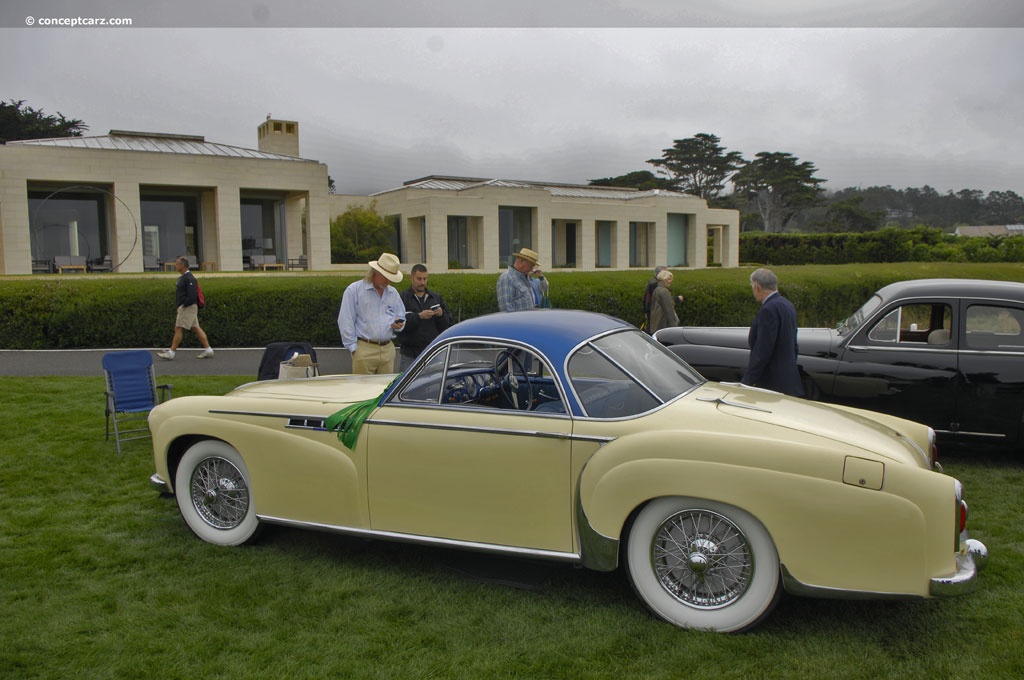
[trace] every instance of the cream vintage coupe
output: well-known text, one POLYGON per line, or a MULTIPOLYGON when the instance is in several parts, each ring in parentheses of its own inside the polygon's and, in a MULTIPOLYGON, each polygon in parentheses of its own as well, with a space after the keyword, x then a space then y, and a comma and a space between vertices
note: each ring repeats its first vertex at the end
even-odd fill
POLYGON ((658 617, 681 627, 737 632, 754 626, 770 612, 783 591, 805 596, 926 598, 970 592, 988 551, 966 533, 967 508, 961 483, 940 471, 931 428, 895 417, 786 397, 772 392, 708 382, 677 356, 633 326, 607 316, 577 311, 541 310, 472 318, 449 329, 402 376, 339 376, 249 383, 226 395, 175 398, 157 407, 150 416, 155 455, 154 487, 173 495, 191 531, 212 544, 235 545, 252 540, 263 523, 574 563, 603 572, 623 567, 637 594, 658 617))

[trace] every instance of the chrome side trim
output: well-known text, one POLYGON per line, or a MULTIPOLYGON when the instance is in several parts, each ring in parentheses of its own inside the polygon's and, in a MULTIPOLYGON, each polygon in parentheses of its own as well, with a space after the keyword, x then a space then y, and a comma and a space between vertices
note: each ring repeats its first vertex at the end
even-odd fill
POLYGON ((325 416, 289 413, 271 412, 244 411, 212 409, 207 412, 211 414, 222 415, 249 416, 254 417, 282 418, 290 420, 318 420, 323 421, 325 416))
POLYGON ((919 455, 925 464, 926 469, 931 464, 930 455, 921 449, 914 440, 901 432, 896 431, 897 436, 915 450, 919 455))
POLYGON ((602 534, 592 527, 582 506, 582 501, 579 491, 579 484, 577 484, 577 491, 574 506, 579 543, 579 547, 583 565, 591 570, 606 572, 614 571, 618 567, 619 557, 619 540, 602 534))
POLYGON ((785 564, 780 565, 784 589, 787 593, 805 597, 832 599, 863 600, 891 599, 895 600, 924 599, 923 596, 912 594, 892 593, 841 589, 814 585, 804 583, 795 578, 788 570, 785 564))
POLYGON ((396 532, 380 531, 294 520, 264 515, 257 515, 260 521, 285 526, 329 532, 361 537, 428 545, 455 548, 480 552, 530 557, 541 559, 576 563, 580 562, 580 556, 574 553, 509 546, 409 534, 396 532))
POLYGON ((898 352, 911 352, 918 353, 923 352, 941 354, 958 354, 963 350, 955 349, 942 349, 933 347, 923 343, 914 346, 898 345, 857 345, 851 344, 846 346, 848 350, 862 352, 871 350, 875 351, 898 352))
POLYGON ((988 438, 995 439, 1004 439, 1008 435, 996 433, 990 433, 955 430, 944 430, 940 429, 935 431, 944 435, 959 436, 967 436, 988 438))
POLYGON ((548 432, 533 430, 512 429, 474 426, 398 421, 374 418, 366 420, 366 424, 379 425, 387 425, 399 427, 409 427, 419 429, 429 429, 449 431, 459 431, 518 436, 549 438, 576 441, 587 441, 603 443, 614 441, 617 437, 585 436, 559 432, 548 432))

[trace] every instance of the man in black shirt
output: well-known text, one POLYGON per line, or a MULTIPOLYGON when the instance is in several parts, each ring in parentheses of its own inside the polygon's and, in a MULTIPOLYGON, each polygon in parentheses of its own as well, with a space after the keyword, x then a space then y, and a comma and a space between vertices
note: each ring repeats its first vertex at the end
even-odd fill
POLYGON ((400 294, 406 309, 406 324, 399 336, 401 340, 399 371, 404 372, 418 355, 443 331, 452 325, 452 316, 441 295, 427 288, 428 274, 426 267, 422 264, 416 264, 411 269, 410 286, 400 294))

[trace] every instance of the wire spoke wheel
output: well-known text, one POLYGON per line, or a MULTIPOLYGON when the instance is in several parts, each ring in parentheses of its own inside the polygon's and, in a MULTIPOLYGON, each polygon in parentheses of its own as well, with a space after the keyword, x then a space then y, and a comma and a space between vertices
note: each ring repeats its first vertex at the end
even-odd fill
POLYGON ((753 515, 739 508, 719 502, 686 497, 663 497, 650 502, 639 511, 629 530, 625 545, 626 566, 634 590, 657 616, 680 627, 729 632, 743 631, 753 627, 767 616, 777 603, 782 591, 778 554, 769 532, 753 515))
POLYGON ((226 442, 214 440, 204 440, 195 444, 186 451, 176 470, 174 490, 180 512, 190 529, 203 540, 220 545, 239 545, 250 541, 255 537, 260 527, 255 508, 248 471, 242 456, 226 442))
POLYGON ((658 530, 654 537, 651 557, 658 580, 667 592, 685 604, 702 608, 715 608, 727 605, 741 597, 747 589, 752 573, 752 555, 746 539, 735 524, 718 514, 700 510, 679 513, 667 519, 658 530))
POLYGON ((220 529, 229 529, 237 527, 245 518, 249 505, 249 490, 244 476, 230 461, 217 457, 212 457, 204 460, 195 468, 192 475, 189 494, 197 512, 210 525, 220 529))

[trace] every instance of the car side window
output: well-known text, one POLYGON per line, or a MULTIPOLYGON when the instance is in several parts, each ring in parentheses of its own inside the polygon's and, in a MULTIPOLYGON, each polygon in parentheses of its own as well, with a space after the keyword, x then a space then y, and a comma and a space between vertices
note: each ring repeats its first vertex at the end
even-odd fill
POLYGON ((1010 307, 976 304, 968 307, 965 319, 966 345, 968 349, 1024 352, 1024 310, 1010 307))
POLYGON ((448 354, 448 348, 444 348, 434 354, 426 361, 421 363, 413 379, 404 387, 399 395, 398 400, 402 402, 436 404, 440 402, 441 387, 448 354))
POLYGON ((558 413, 565 412, 556 382, 546 365, 537 354, 523 348, 499 343, 474 341, 451 344, 440 350, 420 365, 416 373, 398 395, 401 402, 558 413))
POLYGON ((870 330, 867 337, 871 341, 875 343, 897 345, 918 345, 941 346, 948 345, 951 339, 952 311, 950 305, 942 303, 913 303, 896 307, 879 320, 870 330))
POLYGON ((647 390, 643 388, 603 353, 589 346, 577 351, 569 361, 569 370, 573 386, 587 415, 594 418, 618 418, 631 416, 651 410, 661 403, 647 390))

